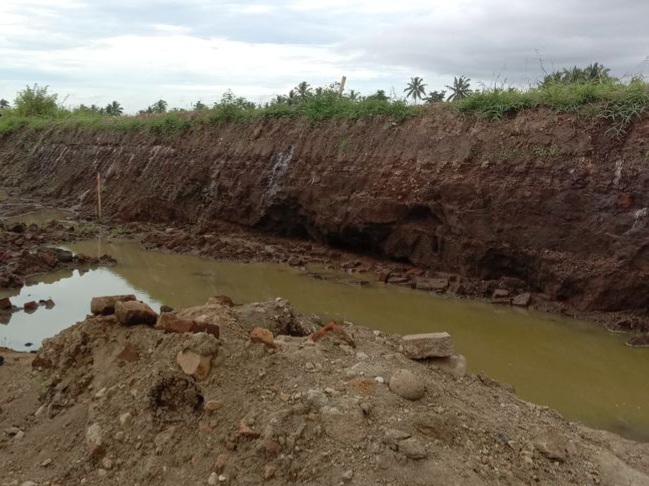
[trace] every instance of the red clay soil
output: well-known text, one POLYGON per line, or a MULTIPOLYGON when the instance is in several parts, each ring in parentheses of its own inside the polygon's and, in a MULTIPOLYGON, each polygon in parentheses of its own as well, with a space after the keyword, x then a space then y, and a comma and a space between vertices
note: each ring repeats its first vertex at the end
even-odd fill
POLYGON ((634 124, 625 140, 612 139, 603 120, 538 110, 524 112, 508 120, 491 122, 460 116, 447 109, 434 107, 426 114, 398 124, 388 120, 340 120, 317 123, 301 120, 261 120, 254 123, 196 127, 181 134, 162 136, 135 132, 62 130, 22 131, 0 137, 0 176, 3 183, 42 199, 71 206, 88 215, 94 211, 97 171, 105 180, 104 213, 114 221, 138 221, 180 225, 193 224, 198 235, 225 221, 265 232, 318 241, 344 249, 410 263, 426 270, 455 272, 475 279, 496 280, 505 277, 526 282, 526 288, 585 311, 645 310, 649 303, 649 209, 649 119, 634 124))

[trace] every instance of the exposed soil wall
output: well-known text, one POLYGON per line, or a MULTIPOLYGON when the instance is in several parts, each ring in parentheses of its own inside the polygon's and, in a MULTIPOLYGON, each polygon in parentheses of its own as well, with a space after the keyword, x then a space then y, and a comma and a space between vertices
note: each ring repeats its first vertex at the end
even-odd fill
POLYGON ((524 279, 532 289, 586 310, 616 310, 645 309, 649 301, 649 254, 647 222, 649 201, 649 119, 635 124, 624 141, 612 139, 601 119, 533 110, 499 122, 480 121, 433 107, 428 114, 397 124, 387 120, 331 121, 319 123, 291 120, 271 120, 245 124, 196 127, 181 135, 157 136, 149 134, 78 130, 13 133, 0 139, 0 176, 6 184, 90 211, 95 207, 96 172, 100 172, 105 180, 104 211, 115 219, 164 222, 197 222, 202 229, 219 219, 270 232, 320 240, 336 246, 412 262, 418 266, 490 279, 506 276, 524 279))

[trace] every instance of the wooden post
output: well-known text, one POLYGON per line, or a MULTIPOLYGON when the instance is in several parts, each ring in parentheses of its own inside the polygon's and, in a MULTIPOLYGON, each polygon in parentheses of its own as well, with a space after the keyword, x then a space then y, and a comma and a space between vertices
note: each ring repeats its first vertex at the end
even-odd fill
POLYGON ((340 83, 339 94, 338 92, 339 97, 342 97, 344 91, 346 80, 347 79, 346 76, 342 76, 342 78, 340 83))
POLYGON ((97 173, 97 195, 98 207, 98 211, 97 216, 98 214, 98 218, 100 221, 102 217, 102 213, 101 192, 101 178, 100 173, 97 173))

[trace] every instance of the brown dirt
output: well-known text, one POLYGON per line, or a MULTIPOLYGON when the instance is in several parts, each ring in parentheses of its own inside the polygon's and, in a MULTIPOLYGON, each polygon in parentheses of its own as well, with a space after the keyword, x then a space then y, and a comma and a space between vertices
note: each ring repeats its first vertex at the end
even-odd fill
POLYGON ((31 367, 32 355, 1 350, 6 359, 0 370, 0 485, 19 485, 28 480, 43 485, 161 484, 436 485, 649 485, 649 446, 626 441, 612 434, 593 431, 566 421, 554 411, 520 400, 510 389, 482 376, 451 377, 423 362, 410 361, 400 351, 399 337, 345 324, 316 340, 284 333, 305 334, 314 324, 296 316, 285 301, 231 307, 213 299, 208 305, 179 311, 176 316, 220 325, 220 340, 209 334, 167 334, 147 326, 120 326, 113 316, 91 317, 46 341, 31 367), (198 382, 183 373, 175 360, 180 351, 207 354, 212 362, 208 378, 198 382), (412 401, 400 397, 388 383, 397 370, 410 370, 426 389, 422 398, 412 401), (275 333, 274 346, 250 342, 249 332, 261 323, 275 333))
POLYGON ((602 120, 541 110, 523 112, 508 120, 490 122, 461 117, 451 111, 434 107, 425 115, 396 124, 387 120, 332 121, 320 123, 288 120, 196 127, 182 135, 156 136, 147 133, 85 132, 74 130, 14 133, 0 139, 0 177, 8 184, 39 197, 73 206, 89 215, 94 212, 96 171, 105 179, 104 208, 109 216, 124 221, 149 221, 176 225, 193 224, 195 233, 205 233, 223 220, 261 231, 319 241, 337 247, 402 261, 432 271, 446 271, 481 280, 517 279, 523 281, 530 290, 583 311, 645 310, 649 305, 649 265, 647 239, 649 120, 636 122, 623 142, 611 138, 602 120))

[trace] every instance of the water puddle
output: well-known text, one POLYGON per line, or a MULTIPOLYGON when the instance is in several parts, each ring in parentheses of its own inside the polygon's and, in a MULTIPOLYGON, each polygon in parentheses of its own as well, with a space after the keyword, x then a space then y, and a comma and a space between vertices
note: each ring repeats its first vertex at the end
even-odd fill
MULTIPOLYGON (((645 382, 649 365, 649 350, 628 348, 624 344, 625 336, 608 333, 595 324, 546 314, 436 296, 417 291, 372 283, 364 286, 349 285, 350 275, 336 274, 340 281, 312 278, 303 271, 278 265, 216 262, 196 257, 149 252, 130 242, 85 242, 69 245, 68 249, 91 255, 112 254, 120 263, 114 267, 51 274, 14 293, 12 300, 17 306, 31 300, 52 298, 57 304, 50 310, 40 307, 34 314, 15 313, 7 325, 0 324, 0 344, 21 350, 38 348, 41 340, 86 317, 92 295, 134 293, 155 308, 161 304, 176 306, 201 305, 212 295, 227 294, 238 304, 282 297, 288 299, 301 313, 314 313, 386 331, 402 334, 445 330, 452 334, 458 351, 467 356, 470 371, 482 372, 499 381, 512 384, 523 399, 555 408, 570 419, 577 419, 593 427, 609 429, 631 438, 649 440, 649 388, 645 382)), ((0 296, 12 296, 9 291, 0 296)))

